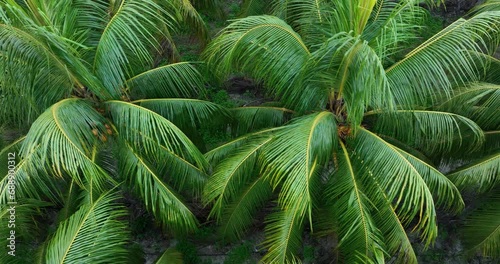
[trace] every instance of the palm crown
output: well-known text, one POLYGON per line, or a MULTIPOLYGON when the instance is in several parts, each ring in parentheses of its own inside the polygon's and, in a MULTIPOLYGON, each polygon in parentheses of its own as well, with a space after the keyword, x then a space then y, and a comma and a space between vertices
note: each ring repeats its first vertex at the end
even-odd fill
MULTIPOLYGON (((203 78, 194 65, 186 62, 166 64, 156 59, 168 55, 161 47, 166 47, 175 55, 175 46, 170 35, 180 24, 189 23, 204 40, 207 35, 205 24, 188 1, 165 1, 159 4, 152 0, 94 1, 87 0, 69 1, 0 1, 0 104, 16 106, 11 108, 1 107, 0 123, 28 132, 0 151, 3 159, 10 152, 19 152, 20 159, 15 169, 16 181, 16 196, 20 205, 17 214, 18 220, 27 222, 47 204, 40 201, 49 201, 61 210, 55 223, 58 227, 41 250, 40 261, 46 263, 58 263, 127 261, 127 227, 123 221, 126 211, 119 201, 118 186, 121 182, 136 193, 167 230, 183 233, 197 229, 198 221, 185 201, 197 196, 205 180, 208 165, 201 153, 179 127, 190 130, 222 109, 218 105, 192 98, 203 92, 203 78)), ((2 171, 1 202, 5 206, 10 201, 7 171, 2 171)), ((19 232, 24 242, 28 241, 32 231, 24 225, 27 232, 19 232)), ((1 226, 2 231, 8 238, 8 227, 1 226)), ((2 216, 8 211, 3 206, 2 216)))
MULTIPOLYGON (((277 105, 233 109, 239 121, 237 132, 273 127, 246 134, 207 153, 206 157, 215 165, 214 173, 205 187, 205 203, 214 205, 210 214, 221 224, 221 234, 228 239, 240 237, 256 209, 270 199, 276 198, 276 211, 268 216, 264 245, 269 249, 263 260, 270 263, 296 262, 304 225, 309 227, 311 232, 337 235, 341 256, 346 263, 380 261, 389 256, 396 256, 405 263, 416 263, 416 258, 405 230, 409 225, 419 232, 426 245, 432 244, 437 234, 436 205, 456 211, 462 210, 463 202, 455 185, 434 166, 432 160, 464 149, 471 152, 485 141, 483 130, 498 129, 493 102, 482 104, 480 116, 491 123, 474 122, 471 115, 451 109, 444 101, 467 100, 459 91, 487 88, 475 102, 489 100, 490 94, 498 92, 498 86, 491 84, 477 84, 490 64, 490 55, 498 46, 500 12, 496 11, 479 12, 470 18, 458 20, 402 56, 415 39, 418 22, 425 13, 417 1, 300 1, 272 1, 270 11, 274 16, 252 16, 237 20, 221 31, 205 51, 205 56, 212 69, 223 78, 232 72, 242 72, 263 81, 269 95, 278 100, 277 105), (291 112, 295 118, 285 124, 291 112)), ((486 170, 499 163, 497 155, 495 161, 481 167, 486 170)))

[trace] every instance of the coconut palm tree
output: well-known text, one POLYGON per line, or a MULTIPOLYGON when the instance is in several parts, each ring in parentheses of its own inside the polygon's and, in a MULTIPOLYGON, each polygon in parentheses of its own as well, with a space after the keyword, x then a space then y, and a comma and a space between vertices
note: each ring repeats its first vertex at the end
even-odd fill
POLYGON ((16 230, 1 224, 2 237, 8 237, 12 229, 16 231, 17 253, 27 255, 27 259, 14 258, 2 253, 3 263, 35 263, 29 248, 40 246, 40 254, 36 256, 41 263, 124 263, 129 259, 127 248, 129 241, 122 192, 128 190, 134 192, 163 227, 173 233, 186 233, 197 229, 198 222, 187 201, 197 197, 205 180, 208 165, 202 154, 181 129, 192 129, 222 110, 217 105, 196 99, 203 91, 203 77, 193 63, 181 62, 159 65, 156 60, 175 53, 171 34, 183 23, 188 23, 203 36, 205 25, 188 1, 127 0, 118 1, 90 0, 53 1, 37 0, 17 1, 1 0, 0 8, 0 122, 3 126, 2 135, 8 139, 0 153, 4 164, 12 164, 11 169, 2 165, 2 177, 0 182, 2 223, 9 220, 9 203, 16 201, 16 230), (46 236, 48 240, 41 245, 30 245, 30 237, 46 236), (43 208, 49 206, 58 209, 57 216, 49 217, 43 208), (49 228, 32 220, 41 218, 50 224, 49 228), (21 134, 11 141, 7 135, 21 134))
MULTIPOLYGON (((247 133, 206 153, 206 157, 214 166, 214 171, 204 190, 205 203, 212 206, 210 216, 220 223, 220 235, 228 240, 240 238, 251 223, 255 212, 265 204, 272 205, 273 210, 266 218, 266 237, 262 245, 268 250, 262 261, 268 263, 298 262, 303 230, 336 238, 338 258, 342 263, 358 263, 381 262, 391 258, 399 263, 417 263, 417 258, 412 248, 407 228, 418 233, 425 246, 431 245, 437 235, 436 206, 458 213, 464 206, 461 196, 454 184, 436 168, 438 158, 465 150, 472 151, 485 142, 484 128, 467 116, 437 108, 444 99, 451 100, 464 87, 480 80, 488 66, 486 56, 498 48, 500 12, 496 11, 480 12, 467 19, 459 19, 417 46, 419 23, 426 14, 417 1, 298 0, 294 1, 271 1, 272 16, 266 15, 246 17, 229 24, 209 45, 204 54, 209 66, 222 79, 235 72, 243 73, 262 81, 268 95, 276 100, 274 104, 233 109, 239 123, 233 130, 247 133)), ((482 113, 485 120, 498 117, 491 107, 482 113)))

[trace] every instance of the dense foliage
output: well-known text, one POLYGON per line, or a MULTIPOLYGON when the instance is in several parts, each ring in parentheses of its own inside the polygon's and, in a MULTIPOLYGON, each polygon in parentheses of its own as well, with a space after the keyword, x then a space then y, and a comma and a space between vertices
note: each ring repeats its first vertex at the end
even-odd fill
MULTIPOLYGON (((265 216, 265 238, 260 245, 265 263, 291 263, 307 261, 309 253, 304 246, 305 233, 335 241, 329 253, 339 263, 418 263, 413 233, 426 248, 432 246, 438 236, 438 212, 460 214, 466 206, 462 196, 479 195, 484 199, 476 203, 477 210, 465 210, 466 225, 463 229, 466 255, 500 256, 500 169, 500 62, 495 55, 500 43, 500 1, 488 0, 442 30, 422 33, 429 12, 423 7, 435 8, 441 1, 328 0, 242 1, 239 19, 229 21, 212 41, 209 21, 225 20, 221 1, 89 0, 1 0, 0 5, 0 191, 0 236, 7 238, 16 230, 16 258, 7 253, 13 249, 1 247, 0 263, 144 263, 130 233, 132 205, 138 199, 165 235, 181 238, 190 236, 203 225, 216 225, 218 240, 223 243, 243 240, 258 217, 265 216), (212 89, 234 76, 245 76, 261 84, 265 104, 239 107, 219 102, 212 89), (187 30, 204 49, 200 62, 184 62, 175 36, 187 30), (223 134, 216 147, 207 146, 203 139, 216 133, 223 134), (16 229, 6 225, 12 211, 14 201, 16 229), (15 152, 15 169, 8 170, 15 152)), ((160 253, 155 263, 180 263, 184 257, 172 247, 160 253)), ((226 261, 242 262, 251 246, 244 242, 226 261)), ((177 248, 192 249, 181 240, 177 248)), ((184 255, 185 262, 196 255, 184 255)))

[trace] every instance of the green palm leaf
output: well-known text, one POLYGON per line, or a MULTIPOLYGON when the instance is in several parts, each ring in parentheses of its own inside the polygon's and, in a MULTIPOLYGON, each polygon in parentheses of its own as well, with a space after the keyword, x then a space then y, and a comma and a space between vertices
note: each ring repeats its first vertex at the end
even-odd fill
POLYGON ((485 83, 474 83, 456 91, 452 97, 440 104, 437 108, 444 109, 448 111, 458 113, 468 117, 475 121, 481 127, 486 130, 490 130, 500 129, 500 118, 498 114, 498 105, 500 105, 500 85, 485 83))
POLYGON ((483 3, 479 5, 478 5, 471 10, 472 13, 477 13, 489 11, 500 11, 500 1, 498 0, 488 0, 483 3))
MULTIPOLYGON (((19 158, 19 151, 23 142, 27 137, 23 136, 0 151, 0 161, 4 164, 8 164, 9 153, 14 153, 16 157, 15 160, 16 162, 14 170, 16 191, 16 197, 30 198, 40 200, 46 198, 55 203, 59 203, 61 200, 61 195, 57 186, 59 184, 55 178, 46 170, 35 168, 33 168, 33 164, 43 164, 38 155, 39 147, 22 159, 19 158)), ((10 194, 9 183, 12 183, 9 178, 8 166, 2 166, 0 169, 1 180, 0 181, 0 204, 7 204, 12 198, 10 194)))
POLYGON ((314 197, 314 184, 318 184, 316 175, 320 167, 324 166, 330 159, 337 142, 337 128, 333 113, 327 112, 321 112, 297 119, 292 124, 288 125, 286 130, 277 132, 273 141, 264 146, 260 160, 263 175, 270 181, 274 189, 280 186, 281 188, 278 202, 282 208, 294 207, 295 209, 299 210, 297 216, 304 217, 308 215, 310 222, 314 197))
POLYGON ((396 148, 383 140, 379 137, 366 129, 360 128, 359 132, 352 141, 352 147, 355 154, 366 169, 365 173, 372 175, 379 181, 381 188, 386 190, 386 194, 388 198, 393 204, 402 223, 406 224, 418 215, 418 222, 414 228, 420 231, 427 246, 434 240, 437 234, 436 215, 433 198, 424 178, 411 162, 396 148))
POLYGON ((125 248, 128 238, 128 234, 126 224, 121 222, 121 218, 126 217, 126 209, 117 203, 118 196, 113 190, 104 194, 93 203, 84 205, 68 219, 60 224, 56 232, 47 245, 45 259, 45 263, 75 263, 80 262, 107 263, 111 259, 117 263, 126 263, 127 257, 127 252, 125 248))
POLYGON ((197 95, 203 91, 204 86, 203 77, 193 64, 186 62, 179 62, 155 68, 139 74, 127 80, 126 84, 131 94, 132 98, 155 98, 178 97, 192 97, 197 95))
POLYGON ((283 129, 283 127, 278 127, 276 128, 265 129, 260 131, 247 134, 215 148, 211 150, 205 154, 205 158, 210 162, 210 164, 216 165, 223 161, 227 156, 232 154, 232 152, 249 142, 253 141, 252 140, 261 136, 268 136, 268 137, 272 136, 272 133, 283 129))
POLYGON ((257 211, 258 207, 262 206, 271 196, 272 192, 271 186, 262 178, 258 178, 246 185, 244 190, 236 197, 232 203, 227 206, 222 215, 221 226, 218 231, 222 237, 230 241, 234 241, 242 237, 246 229, 252 222, 253 217, 257 211))
POLYGON ((362 34, 364 39, 368 41, 384 63, 390 63, 394 56, 408 48, 408 45, 417 40, 417 35, 419 28, 419 22, 425 18, 426 13, 425 8, 415 5, 415 1, 409 0, 397 1, 392 1, 382 0, 377 2, 366 27, 362 34))
POLYGON ((158 146, 162 146, 164 149, 198 167, 199 169, 204 170, 209 166, 203 156, 188 138, 174 124, 163 117, 159 114, 148 109, 131 103, 119 101, 108 101, 106 104, 118 131, 119 137, 129 142, 134 149, 141 149, 145 155, 155 154, 158 146))
POLYGON ((470 255, 479 252, 484 256, 489 256, 497 259, 500 255, 498 248, 500 248, 500 209, 500 196, 497 188, 487 200, 485 204, 473 212, 466 218, 466 226, 463 231, 463 236, 466 248, 467 248, 470 255))
POLYGON ((235 129, 235 134, 239 135, 260 129, 279 126, 284 124, 288 120, 289 115, 294 112, 285 108, 262 106, 249 106, 247 107, 242 107, 231 109, 231 113, 233 114, 236 124, 235 129))
POLYGON ((214 121, 218 117, 229 118, 229 112, 221 106, 211 102, 194 99, 174 98, 167 99, 145 99, 131 102, 145 108, 149 109, 159 114, 169 120, 183 130, 194 130, 198 128, 203 124, 214 121))
POLYGON ((478 68, 482 67, 481 60, 478 64, 478 57, 473 55, 470 51, 481 52, 486 51, 491 53, 490 45, 498 42, 498 21, 500 17, 500 12, 483 12, 467 20, 463 19, 458 20, 435 35, 406 55, 405 58, 396 63, 386 70, 391 89, 398 103, 410 106, 417 104, 424 104, 429 101, 437 102, 437 91, 450 97, 453 83, 462 84, 480 77, 478 68))
POLYGON ((478 148, 484 141, 484 137, 483 132, 477 124, 468 118, 463 116, 447 112, 423 110, 399 110, 390 112, 375 112, 367 113, 366 116, 376 114, 377 119, 373 130, 378 133, 393 137, 410 146, 417 147, 429 153, 445 152, 449 152, 455 147, 465 145, 470 149, 478 148), (466 141, 464 140, 465 136, 470 134, 466 141))
POLYGON ((283 211, 279 211, 272 214, 266 219, 266 226, 265 230, 266 234, 266 239, 262 245, 268 249, 267 254, 260 260, 265 263, 300 263, 300 261, 295 254, 302 246, 303 217, 299 215, 300 209, 295 207, 290 207, 283 211))
MULTIPOLYGON (((175 232, 184 233, 192 231, 196 229, 198 225, 198 221, 181 197, 172 187, 168 185, 164 179, 164 174, 161 169, 157 169, 154 163, 148 161, 147 158, 137 153, 131 145, 125 144, 121 149, 120 165, 120 170, 131 187, 143 200, 146 206, 161 222, 166 228, 175 232)), ((168 169, 174 172, 179 171, 186 168, 173 165, 174 167, 168 169)), ((182 176, 187 175, 184 171, 182 176)))
POLYGON ((33 153, 41 163, 30 163, 27 172, 36 174, 38 167, 45 165, 51 172, 60 177, 62 177, 66 174, 76 180, 79 185, 83 186, 85 181, 88 182, 94 181, 96 188, 103 190, 105 181, 111 179, 103 169, 95 163, 91 156, 93 150, 106 133, 105 125, 106 121, 99 113, 83 100, 75 99, 66 99, 54 105, 48 109, 34 122, 23 143, 20 153, 20 157, 25 157, 33 153), (93 133, 101 134, 99 139, 93 133), (62 160, 61 157, 67 157, 62 160), (75 116, 80 117, 75 119, 75 116))
POLYGON ((106 25, 96 48, 95 57, 93 65, 93 69, 98 77, 102 80, 108 90, 115 98, 119 98, 121 93, 120 88, 127 79, 135 75, 153 62, 151 57, 150 48, 159 46, 156 36, 156 32, 162 32, 158 25, 166 25, 172 29, 172 23, 176 21, 174 17, 168 14, 158 5, 152 0, 143 0, 137 1, 123 0, 115 3, 117 3, 117 7, 112 17, 106 25))
MULTIPOLYGON (((375 225, 370 212, 374 209, 367 193, 372 191, 363 181, 358 172, 359 167, 354 164, 344 144, 340 142, 341 150, 337 157, 337 170, 333 173, 334 178, 326 189, 325 193, 328 203, 332 204, 332 210, 335 214, 335 219, 338 224, 339 236, 339 247, 342 251, 346 262, 354 262, 360 258, 364 261, 371 259, 376 259, 383 258, 384 253, 383 248, 384 246, 380 232, 375 225)), ((355 159, 354 162, 359 162, 355 159)))
POLYGON ((494 187, 500 183, 500 154, 498 152, 494 154, 460 168, 453 172, 447 176, 460 188, 477 188, 480 192, 484 192, 494 187))
POLYGON ((241 71, 249 74, 254 78, 264 80, 266 85, 279 97, 287 95, 288 89, 295 79, 303 64, 309 55, 309 51, 298 34, 288 25, 283 21, 275 17, 267 16, 256 16, 237 20, 224 29, 218 37, 212 41, 205 51, 204 55, 210 67, 214 69, 219 76, 223 77, 234 71, 241 71))
POLYGON ((185 262, 183 262, 182 253, 172 248, 167 248, 163 253, 156 261, 155 263, 158 264, 181 264, 185 262))
POLYGON ((245 186, 256 174, 257 153, 261 151, 262 148, 272 140, 272 137, 260 137, 254 139, 232 152, 231 157, 226 158, 214 168, 214 172, 204 189, 204 199, 206 204, 214 202, 209 216, 214 216, 219 222, 223 215, 224 209, 229 203, 237 197, 237 194, 242 192, 245 186))
POLYGON ((18 126, 21 124, 29 124, 48 107, 59 100, 67 96, 72 89, 73 83, 76 79, 67 69, 63 62, 40 40, 26 32, 22 30, 9 25, 0 24, 0 70, 2 73, 0 76, 0 101, 2 105, 23 105, 27 108, 22 109, 14 108, 7 108, 3 107, 0 111, 0 122, 18 126))
POLYGON ((374 201, 373 204, 377 209, 372 215, 373 220, 376 226, 380 231, 384 238, 385 250, 392 256, 396 256, 397 261, 403 263, 411 263, 416 264, 418 262, 410 240, 406 230, 400 220, 396 209, 388 198, 384 189, 382 189, 380 182, 372 175, 369 176, 367 185, 374 186, 374 191, 370 193, 370 200, 374 201))
POLYGON ((298 119, 286 126, 287 130, 277 131, 274 140, 264 146, 259 162, 263 176, 270 182, 273 189, 280 188, 278 203, 281 210, 269 216, 266 232, 267 236, 263 244, 269 247, 268 253, 262 260, 271 262, 276 261, 280 262, 291 261, 295 259, 294 253, 300 243, 301 230, 305 217, 312 225, 312 214, 314 202, 318 200, 318 193, 314 192, 318 187, 320 183, 319 171, 330 159, 337 142, 336 134, 337 130, 336 123, 333 114, 329 112, 321 112, 298 119))
POLYGON ((328 104, 330 110, 335 112, 337 116, 341 116, 340 112, 345 112, 347 116, 345 121, 352 124, 353 128, 360 124, 367 107, 388 107, 392 106, 392 98, 388 87, 384 69, 380 60, 377 55, 367 42, 358 37, 353 37, 347 34, 341 33, 330 38, 316 51, 312 54, 311 58, 304 67, 302 84, 295 87, 295 93, 288 95, 295 100, 294 105, 305 105, 301 110, 307 110, 319 107, 323 108, 328 104), (313 104, 320 102, 319 106, 313 104), (302 101, 300 104, 295 101, 302 101), (325 103, 327 97, 329 101, 325 103))
POLYGON ((424 161, 416 157, 409 153, 395 147, 394 147, 398 152, 404 156, 404 158, 408 160, 415 169, 422 177, 430 191, 434 195, 435 199, 436 205, 440 205, 444 207, 449 210, 457 212, 461 211, 464 207, 464 203, 460 193, 454 184, 445 176, 439 171, 435 168, 424 161))

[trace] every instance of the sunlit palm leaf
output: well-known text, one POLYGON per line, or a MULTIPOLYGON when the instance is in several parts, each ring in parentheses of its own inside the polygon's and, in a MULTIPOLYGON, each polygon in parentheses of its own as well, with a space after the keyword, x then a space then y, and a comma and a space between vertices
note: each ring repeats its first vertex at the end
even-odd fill
POLYGON ((234 151, 242 146, 247 143, 252 141, 252 140, 261 136, 265 136, 270 137, 273 135, 272 133, 283 129, 283 127, 273 128, 267 129, 252 133, 242 136, 230 142, 221 145, 211 150, 205 154, 206 159, 213 165, 217 165, 218 164, 234 151))
POLYGON ((180 128, 190 130, 200 128, 201 125, 209 122, 213 122, 217 117, 221 118, 229 118, 229 112, 221 106, 211 102, 194 99, 172 98, 167 99, 145 99, 131 102, 151 110, 159 114, 169 120, 180 128))
POLYGON ((276 133, 274 140, 264 146, 262 153, 259 158, 262 174, 270 182, 273 189, 280 188, 278 203, 281 211, 273 214, 268 218, 269 223, 266 227, 267 236, 264 244, 270 247, 268 254, 264 257, 264 261, 278 261, 293 260, 295 251, 300 242, 300 231, 306 217, 312 225, 312 213, 315 201, 319 200, 317 189, 320 183, 319 173, 321 168, 327 164, 337 143, 337 128, 333 113, 328 112, 320 112, 297 119, 283 130, 276 133))
MULTIPOLYGON (((328 104, 331 111, 335 111, 338 117, 342 111, 346 113, 346 122, 351 123, 353 128, 360 124, 367 107, 383 107, 392 107, 392 98, 388 87, 384 69, 378 57, 368 44, 360 38, 341 33, 330 38, 316 51, 312 54, 311 58, 304 67, 303 80, 295 89, 295 94, 288 96, 302 102, 298 105, 304 105, 303 111, 319 107, 323 108, 328 104), (330 100, 325 103, 326 97, 330 100), (319 106, 314 104, 320 102, 319 106)), ((290 103, 290 99, 285 99, 290 103)))
POLYGON ((363 33, 363 37, 369 42, 384 63, 389 63, 393 56, 407 48, 409 44, 417 40, 417 33, 419 28, 418 23, 425 18, 425 8, 417 6, 413 0, 393 1, 382 0, 377 2, 366 27, 363 33))
POLYGON ((311 223, 311 216, 314 197, 317 193, 312 192, 315 188, 314 184, 318 184, 316 175, 319 169, 323 166, 330 160, 333 150, 337 143, 337 128, 333 113, 327 112, 321 112, 297 119, 292 124, 288 125, 286 130, 277 132, 273 141, 265 145, 260 160, 263 175, 270 181, 273 188, 281 187, 279 198, 279 202, 282 208, 294 207, 298 212, 297 217, 303 217, 308 216, 311 223))
POLYGON ((464 207, 464 203, 461 197, 460 193, 454 184, 445 176, 439 171, 424 161, 396 147, 394 147, 397 151, 403 155, 405 159, 407 159, 415 169, 422 177, 430 191, 435 198, 436 205, 442 206, 451 211, 460 212, 464 207))

